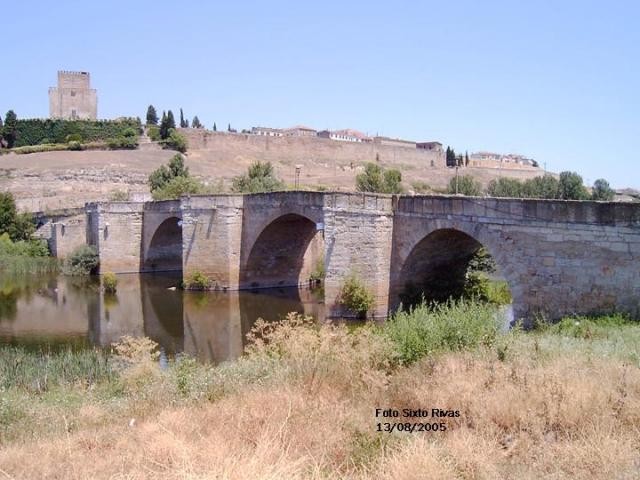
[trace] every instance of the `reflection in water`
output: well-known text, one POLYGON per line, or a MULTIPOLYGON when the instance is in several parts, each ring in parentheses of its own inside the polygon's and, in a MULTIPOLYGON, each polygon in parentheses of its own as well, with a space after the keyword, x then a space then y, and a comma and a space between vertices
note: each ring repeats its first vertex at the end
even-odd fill
POLYGON ((98 277, 87 279, 58 276, 23 277, 19 279, 4 279, 0 284, 0 342, 36 346, 46 344, 85 344, 105 347, 118 340, 124 335, 149 337, 158 343, 167 355, 185 352, 204 361, 216 362, 237 358, 243 351, 247 334, 257 319, 276 320, 293 311, 308 314, 320 320, 324 319, 324 310, 319 296, 310 291, 287 288, 249 292, 184 292, 175 288, 181 279, 177 274, 144 274, 140 275, 118 275, 117 294, 105 294, 100 290, 98 277))

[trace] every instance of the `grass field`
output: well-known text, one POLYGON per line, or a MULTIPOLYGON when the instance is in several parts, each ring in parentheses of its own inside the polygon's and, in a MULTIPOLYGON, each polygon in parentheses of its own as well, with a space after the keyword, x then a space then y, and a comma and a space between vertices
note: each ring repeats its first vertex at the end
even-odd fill
POLYGON ((183 356, 161 370, 152 341, 124 339, 111 355, 96 351, 29 352, 6 346, 0 352, 0 478, 231 479, 629 479, 638 478, 640 462, 640 325, 620 317, 574 318, 527 333, 515 330, 504 335, 494 324, 492 307, 459 303, 434 311, 422 308, 379 327, 369 326, 349 331, 345 326, 318 326, 294 314, 277 325, 257 323, 247 354, 236 362, 207 367, 183 356), (376 409, 458 410, 458 417, 393 419, 376 417, 376 409), (378 423, 409 422, 446 423, 445 432, 378 432, 378 423))

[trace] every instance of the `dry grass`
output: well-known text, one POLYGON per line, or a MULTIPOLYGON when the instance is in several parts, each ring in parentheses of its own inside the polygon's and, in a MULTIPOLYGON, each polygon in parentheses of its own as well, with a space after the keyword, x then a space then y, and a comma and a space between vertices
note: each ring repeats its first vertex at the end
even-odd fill
POLYGON ((640 465, 640 365, 617 355, 585 353, 585 343, 602 344, 608 339, 574 340, 558 349, 557 333, 515 334, 500 340, 509 344, 499 362, 495 349, 488 347, 427 357, 405 368, 393 363, 393 345, 369 327, 349 334, 344 328, 315 328, 296 316, 274 328, 259 324, 256 344, 248 355, 236 363, 209 368, 184 359, 162 372, 150 362, 150 345, 130 342, 123 350, 119 380, 91 390, 77 384, 72 390, 83 395, 71 409, 39 396, 23 417, 40 424, 45 417, 52 426, 48 428, 31 427, 29 435, 17 433, 0 445, 0 474, 10 478, 76 479, 95 478, 124 479, 409 479, 637 479, 640 465), (460 417, 446 420, 449 429, 443 433, 376 433, 376 408, 438 408, 460 410, 460 417))

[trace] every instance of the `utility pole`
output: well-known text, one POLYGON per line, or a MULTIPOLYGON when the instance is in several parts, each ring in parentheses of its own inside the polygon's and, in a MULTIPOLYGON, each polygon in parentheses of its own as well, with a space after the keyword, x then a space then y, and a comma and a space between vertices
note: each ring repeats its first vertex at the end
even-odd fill
POLYGON ((458 172, 458 163, 456 160, 455 173, 456 171, 455 182, 455 193, 457 196, 459 191, 458 172))
POLYGON ((300 173, 301 169, 301 165, 296 165, 295 168, 295 178, 294 182, 295 188, 297 191, 299 187, 300 173))

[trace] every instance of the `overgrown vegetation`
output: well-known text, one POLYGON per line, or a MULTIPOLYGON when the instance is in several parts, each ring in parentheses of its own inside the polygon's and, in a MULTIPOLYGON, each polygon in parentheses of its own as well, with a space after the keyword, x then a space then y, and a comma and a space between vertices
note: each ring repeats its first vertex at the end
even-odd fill
POLYGON ((184 164, 184 157, 179 153, 173 156, 165 167, 164 165, 154 171, 149 177, 149 183, 151 192, 154 200, 163 200, 176 199, 183 195, 195 194, 217 193, 223 188, 221 183, 210 186, 195 178, 190 176, 189 169, 184 164))
POLYGON ((95 351, 34 351, 0 346, 0 465, 9 478, 59 478, 62 467, 78 478, 127 478, 190 477, 195 470, 201 478, 282 478, 407 479, 532 478, 587 479, 634 478, 637 471, 637 427, 640 410, 637 393, 640 389, 639 324, 615 316, 596 319, 566 319, 556 326, 544 326, 537 331, 500 333, 495 326, 494 306, 458 302, 435 310, 422 306, 379 327, 369 325, 355 329, 328 324, 319 325, 295 313, 277 323, 257 322, 251 333, 246 354, 237 361, 216 366, 198 364, 194 359, 179 354, 161 370, 157 345, 147 339, 124 338, 110 353, 95 351), (445 423, 446 430, 421 435, 378 431, 386 423, 445 423), (375 417, 377 409, 425 409, 431 416, 420 418, 375 417), (432 408, 454 411, 457 415, 431 418, 432 408))
POLYGON ((452 194, 460 194, 468 196, 480 196, 482 193, 482 185, 470 175, 463 175, 459 176, 454 176, 450 181, 447 187, 447 193, 452 194))
POLYGON ((115 294, 117 291, 117 287, 118 281, 116 275, 112 272, 107 272, 102 276, 103 288, 105 293, 110 294, 115 294))
POLYGON ((492 180, 489 184, 487 190, 488 195, 495 197, 528 198, 575 200, 590 200, 609 201, 613 200, 615 193, 606 180, 602 179, 595 180, 591 195, 587 190, 580 175, 574 172, 565 171, 560 173, 558 178, 548 174, 523 181, 504 177, 492 180))
POLYGON ((209 277, 200 271, 195 271, 186 277, 183 283, 184 289, 187 290, 199 290, 201 291, 213 289, 216 283, 209 277))
POLYGON ((359 317, 362 318, 366 317, 367 312, 373 307, 375 299, 373 295, 359 277, 354 274, 351 274, 345 279, 341 289, 339 301, 342 305, 359 317))
POLYGON ((63 273, 66 275, 87 275, 95 272, 99 264, 99 257, 95 248, 95 247, 88 245, 81 245, 72 251, 72 252, 65 260, 63 266, 63 273))
POLYGON ((100 141, 106 141, 114 138, 127 137, 126 132, 133 130, 136 136, 142 131, 139 119, 99 120, 75 120, 53 119, 18 119, 12 111, 6 114, 9 124, 6 119, 2 137, 7 141, 7 148, 41 145, 45 139, 49 144, 66 144, 73 141, 84 143, 100 141))
POLYGON ((232 191, 238 193, 260 193, 284 190, 285 186, 283 182, 275 176, 275 172, 271 163, 258 161, 249 166, 247 173, 233 178, 232 183, 232 191))
POLYGON ((386 169, 372 162, 365 164, 365 171, 356 176, 356 190, 362 192, 372 192, 379 193, 398 194, 404 192, 401 183, 402 179, 401 172, 396 169, 386 169))

